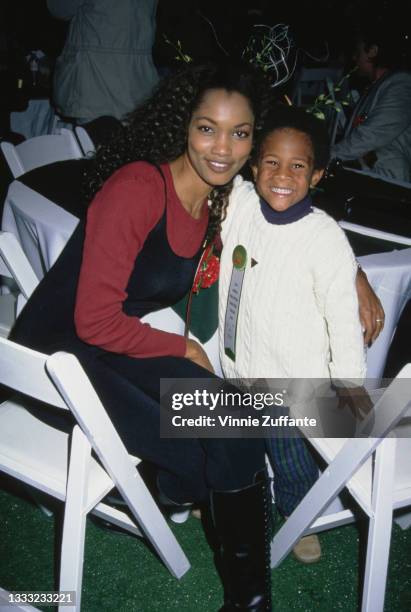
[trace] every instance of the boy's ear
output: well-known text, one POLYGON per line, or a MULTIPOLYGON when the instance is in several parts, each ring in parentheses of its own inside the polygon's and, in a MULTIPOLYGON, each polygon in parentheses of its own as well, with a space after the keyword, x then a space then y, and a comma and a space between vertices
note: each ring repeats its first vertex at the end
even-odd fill
POLYGON ((310 183, 310 186, 311 188, 316 186, 321 179, 325 171, 325 169, 315 169, 313 172, 310 183))

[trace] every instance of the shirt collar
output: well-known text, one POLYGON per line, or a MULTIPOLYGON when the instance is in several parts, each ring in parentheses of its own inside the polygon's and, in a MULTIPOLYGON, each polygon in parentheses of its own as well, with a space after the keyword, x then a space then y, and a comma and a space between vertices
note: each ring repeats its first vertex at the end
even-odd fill
POLYGON ((260 198, 260 205, 262 213, 267 222, 271 224, 280 225, 294 223, 312 212, 312 198, 308 193, 307 196, 303 199, 284 211, 277 211, 271 208, 267 202, 264 199, 260 198))

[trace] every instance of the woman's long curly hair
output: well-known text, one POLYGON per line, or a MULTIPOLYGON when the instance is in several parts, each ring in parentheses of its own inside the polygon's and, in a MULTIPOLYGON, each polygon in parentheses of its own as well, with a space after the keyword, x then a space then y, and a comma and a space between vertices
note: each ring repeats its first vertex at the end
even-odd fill
MULTIPOLYGON (((269 89, 265 77, 249 65, 227 64, 217 66, 208 64, 200 66, 189 65, 166 78, 161 82, 152 96, 128 116, 125 127, 119 130, 110 142, 98 149, 86 174, 86 199, 91 200, 107 179, 119 168, 125 164, 140 160, 145 160, 156 165, 173 161, 186 151, 188 127, 193 111, 199 106, 206 92, 213 89, 221 89, 242 94, 249 102, 255 118, 255 130, 259 130, 265 113, 269 96, 269 89)), ((211 200, 207 240, 211 240, 219 230, 221 223, 224 218, 233 181, 226 185, 215 187, 209 196, 211 200)))

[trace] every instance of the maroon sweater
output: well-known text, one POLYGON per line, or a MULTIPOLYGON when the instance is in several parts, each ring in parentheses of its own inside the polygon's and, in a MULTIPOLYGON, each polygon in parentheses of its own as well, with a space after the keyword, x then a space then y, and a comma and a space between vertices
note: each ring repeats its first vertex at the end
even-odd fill
MULTIPOLYGON (((77 333, 82 340, 110 351, 135 357, 184 356, 187 342, 183 336, 154 329, 134 316, 125 315, 121 306, 126 297, 126 288, 137 255, 140 251, 148 234, 161 219, 165 206, 164 182, 158 170, 145 162, 135 162, 122 167, 109 178, 91 203, 87 216, 86 235, 75 309, 75 322, 77 333)), ((183 206, 176 193, 169 165, 162 165, 167 191, 167 235, 170 246, 177 255, 191 258, 198 250, 204 237, 208 221, 208 209, 205 202, 200 220, 194 219, 183 206)))

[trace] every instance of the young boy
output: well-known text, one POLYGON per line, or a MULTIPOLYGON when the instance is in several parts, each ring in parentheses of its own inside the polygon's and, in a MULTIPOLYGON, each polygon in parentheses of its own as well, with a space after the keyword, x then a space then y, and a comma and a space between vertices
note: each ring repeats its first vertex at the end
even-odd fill
MULTIPOLYGON (((258 136, 252 160, 255 187, 240 178, 236 180, 222 233, 223 249, 221 261, 219 307, 220 335, 220 354, 223 371, 227 378, 307 378, 363 379, 365 372, 363 336, 359 318, 355 281, 357 266, 353 253, 344 234, 335 221, 324 212, 313 207, 309 191, 321 178, 329 156, 327 132, 323 123, 301 109, 290 107, 275 108, 258 136), (233 275, 242 282, 240 295, 230 295, 230 283, 233 275), (242 267, 233 266, 233 258, 241 245, 242 267)), ((277 505, 284 516, 289 516, 318 477, 318 469, 302 439, 271 439, 267 449, 274 472, 274 491, 277 505)), ((312 562, 319 559, 321 552, 317 535, 300 540, 294 552, 302 562, 312 562)))

